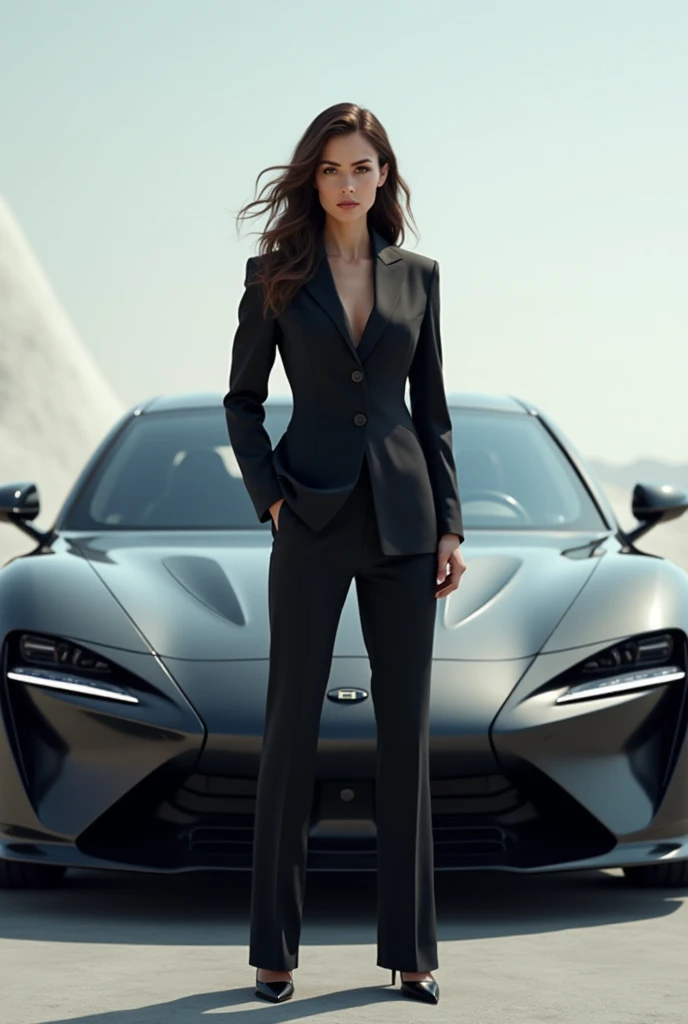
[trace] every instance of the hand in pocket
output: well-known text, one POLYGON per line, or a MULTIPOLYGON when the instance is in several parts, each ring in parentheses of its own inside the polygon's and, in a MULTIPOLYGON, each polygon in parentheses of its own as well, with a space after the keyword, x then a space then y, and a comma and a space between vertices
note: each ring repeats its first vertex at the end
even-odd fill
POLYGON ((270 507, 270 512, 272 516, 274 524, 276 529, 279 530, 279 523, 280 511, 285 499, 280 499, 270 507))

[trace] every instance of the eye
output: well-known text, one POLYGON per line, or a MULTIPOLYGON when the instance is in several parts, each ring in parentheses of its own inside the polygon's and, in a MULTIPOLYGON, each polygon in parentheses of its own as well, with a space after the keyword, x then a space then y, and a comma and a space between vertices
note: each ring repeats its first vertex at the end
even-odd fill
MULTIPOLYGON (((360 165, 355 169, 358 171, 370 172, 372 168, 368 166, 364 165, 360 165)), ((323 169, 323 174, 327 176, 330 171, 335 172, 338 169, 332 166, 328 166, 323 169)))

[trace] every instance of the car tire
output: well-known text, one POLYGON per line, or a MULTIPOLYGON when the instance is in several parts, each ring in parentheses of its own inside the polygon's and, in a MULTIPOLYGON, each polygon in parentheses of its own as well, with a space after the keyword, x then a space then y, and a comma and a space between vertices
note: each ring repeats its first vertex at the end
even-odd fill
POLYGON ((622 869, 626 880, 634 886, 646 888, 657 888, 688 887, 688 860, 670 863, 651 865, 629 866, 622 869))
POLYGON ((62 881, 67 869, 61 866, 27 863, 16 861, 0 860, 0 889, 43 889, 59 885, 62 881))

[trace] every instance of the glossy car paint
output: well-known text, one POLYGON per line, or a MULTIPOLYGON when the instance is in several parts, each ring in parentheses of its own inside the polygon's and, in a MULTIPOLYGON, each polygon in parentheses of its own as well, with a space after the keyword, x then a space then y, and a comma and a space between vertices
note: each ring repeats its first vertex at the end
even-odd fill
MULTIPOLYGON (((216 394, 156 400, 124 416, 94 453, 56 521, 54 542, 0 568, 0 858, 162 871, 250 867, 251 818, 260 753, 268 670, 267 570, 272 540, 269 530, 69 533, 62 528, 74 496, 132 416, 220 403, 216 394), (139 703, 129 704, 52 690, 8 678, 15 638, 24 631, 81 643, 117 667, 139 703)), ((669 857, 688 857, 688 758, 685 680, 631 694, 557 705, 558 678, 613 643, 643 633, 674 629, 679 640, 688 630, 688 578, 677 566, 628 545, 604 496, 573 448, 541 410, 506 398, 462 395, 460 404, 537 416, 571 458, 607 525, 597 532, 473 530, 464 549, 471 582, 438 604, 432 685, 431 758, 437 870, 477 867, 529 871, 653 862, 669 857)), ((375 870, 375 722, 369 670, 353 586, 343 609, 327 689, 360 687, 371 695, 358 703, 323 701, 309 853, 311 869, 375 870)), ((679 641, 676 657, 687 659, 679 641)))

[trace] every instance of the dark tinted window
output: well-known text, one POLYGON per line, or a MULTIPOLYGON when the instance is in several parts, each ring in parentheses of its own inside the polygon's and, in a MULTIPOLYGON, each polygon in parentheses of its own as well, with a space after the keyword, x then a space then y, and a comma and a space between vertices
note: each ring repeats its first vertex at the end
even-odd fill
MULTIPOLYGON (((68 529, 270 529, 269 523, 260 524, 247 493, 227 433, 223 408, 141 415, 132 421, 87 485, 66 523, 68 529)), ((453 412, 453 432, 459 487, 466 528, 554 529, 605 529, 586 489, 561 450, 533 416, 465 410, 453 412)), ((274 448, 292 416, 290 407, 266 406, 265 426, 274 448)))
POLYGON ((453 440, 464 524, 466 528, 605 530, 605 525, 589 493, 563 451, 537 419, 530 415, 464 410, 453 412, 453 440))

